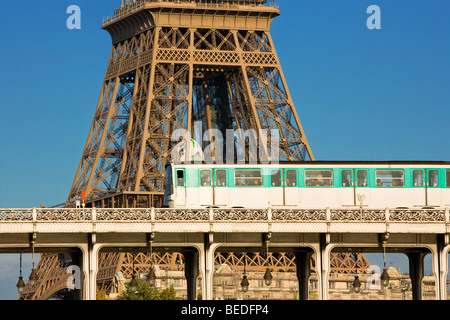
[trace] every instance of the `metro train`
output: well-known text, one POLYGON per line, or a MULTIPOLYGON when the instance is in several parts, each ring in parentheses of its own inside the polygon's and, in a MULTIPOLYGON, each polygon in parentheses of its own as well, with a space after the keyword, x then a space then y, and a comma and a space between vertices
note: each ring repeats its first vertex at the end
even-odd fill
POLYGON ((166 165, 165 204, 171 208, 196 208, 207 207, 230 208, 266 208, 270 207, 305 208, 333 208, 359 206, 374 208, 419 208, 450 207, 450 162, 340 162, 313 161, 311 162, 290 162, 264 165, 258 164, 208 164, 204 163, 170 164, 166 165))

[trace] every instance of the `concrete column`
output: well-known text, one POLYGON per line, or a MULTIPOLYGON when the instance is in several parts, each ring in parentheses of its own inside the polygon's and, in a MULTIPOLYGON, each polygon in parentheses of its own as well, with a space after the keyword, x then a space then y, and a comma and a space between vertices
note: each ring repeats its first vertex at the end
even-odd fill
POLYGON ((81 280, 82 300, 88 300, 89 298, 89 251, 88 246, 82 248, 82 253, 81 251, 82 258, 82 262, 80 266, 81 272, 81 280))
POLYGON ((183 252, 185 263, 185 274, 187 282, 187 295, 188 300, 197 300, 197 287, 196 285, 199 274, 199 252, 193 249, 191 250, 187 250, 183 252))
POLYGON ((439 279, 435 279, 438 286, 437 290, 439 294, 438 300, 447 300, 447 285, 446 280, 447 282, 448 266, 448 253, 449 247, 447 244, 448 239, 448 235, 443 235, 440 239, 438 237, 438 243, 436 255, 437 255, 438 270, 439 274, 439 279))
POLYGON ((89 292, 88 296, 88 300, 96 300, 96 288, 97 290, 96 282, 96 278, 98 270, 98 257, 99 253, 100 245, 96 244, 89 246, 88 256, 89 262, 88 288, 89 292))
POLYGON ((316 255, 320 255, 321 261, 320 270, 318 265, 316 265, 317 272, 320 273, 320 277, 321 283, 320 281, 321 291, 321 300, 328 300, 329 298, 328 292, 329 288, 329 284, 330 260, 330 254, 332 247, 331 245, 327 245, 327 240, 326 242, 327 235, 324 234, 323 237, 321 235, 320 248, 320 252, 316 255))
POLYGON ((203 278, 203 293, 202 291, 203 296, 203 300, 213 300, 213 283, 214 261, 214 255, 215 249, 217 245, 212 245, 212 235, 205 234, 205 243, 203 259, 205 264, 202 266, 203 278))
POLYGON ((421 252, 410 252, 406 253, 409 259, 409 266, 412 288, 412 300, 422 300, 422 285, 421 285, 424 274, 424 258, 427 253, 421 252))
POLYGON ((311 272, 310 263, 310 259, 312 255, 312 252, 302 251, 295 252, 297 276, 299 284, 299 300, 308 300, 309 279, 311 272))

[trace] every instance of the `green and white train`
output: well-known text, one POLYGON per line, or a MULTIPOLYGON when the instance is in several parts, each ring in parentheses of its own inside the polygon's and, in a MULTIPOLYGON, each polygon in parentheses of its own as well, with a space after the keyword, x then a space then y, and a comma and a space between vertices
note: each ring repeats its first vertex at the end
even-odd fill
POLYGON ((199 208, 203 207, 246 208, 288 207, 295 208, 331 208, 359 206, 374 208, 405 208, 450 207, 450 162, 334 162, 315 161, 296 163, 292 162, 266 165, 236 164, 171 164, 166 166, 165 201, 167 206, 173 208, 199 208))

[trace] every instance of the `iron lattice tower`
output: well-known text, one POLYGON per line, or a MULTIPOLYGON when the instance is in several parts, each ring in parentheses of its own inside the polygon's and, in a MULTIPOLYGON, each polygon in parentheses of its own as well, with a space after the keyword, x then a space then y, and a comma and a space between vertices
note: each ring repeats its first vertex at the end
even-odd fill
MULTIPOLYGON (((277 4, 261 0, 196 1, 172 0, 139 0, 126 4, 123 0, 121 9, 116 10, 114 17, 104 22, 103 27, 111 36, 113 46, 97 107, 87 141, 68 199, 72 201, 85 191, 88 199, 98 199, 106 193, 129 194, 122 198, 121 206, 139 206, 138 195, 157 194, 163 190, 165 164, 170 161, 173 148, 180 141, 173 141, 172 135, 176 129, 183 129, 202 140, 207 129, 217 129, 225 135, 225 129, 267 131, 267 136, 274 129, 278 129, 279 159, 293 161, 314 160, 313 156, 288 89, 270 33, 271 21, 280 14, 277 4), (200 124, 200 131, 196 129, 194 124, 200 124)), ((262 139, 258 145, 268 159, 271 155, 271 144, 262 139)), ((202 146, 209 144, 213 138, 207 136, 202 146)), ((246 157, 249 158, 247 137, 246 157)))
MULTIPOLYGON (((270 33, 271 21, 281 14, 276 3, 263 0, 136 0, 130 3, 124 1, 113 17, 103 23, 103 27, 111 36, 113 46, 93 121, 67 203, 71 206, 84 190, 90 204, 99 207, 149 207, 158 205, 157 196, 162 194, 165 173, 163 169, 170 160, 172 150, 177 143, 170 138, 176 129, 185 129, 194 136, 203 137, 206 130, 210 129, 257 130, 255 131, 278 129, 280 160, 297 161, 314 160, 285 79, 270 33), (201 131, 196 133, 195 122, 201 124, 201 131)), ((42 254, 38 267, 38 287, 27 287, 21 299, 48 299, 66 286, 66 259, 59 254, 42 254)), ((119 271, 130 279, 131 253, 103 253, 99 259, 98 287, 110 291, 114 277, 119 271)), ((342 254, 332 253, 331 265, 335 272, 353 273, 356 264, 347 253, 342 254)), ((237 253, 217 253, 215 261, 217 265, 225 263, 238 271, 242 266, 243 256, 237 253)), ((285 272, 295 270, 293 256, 283 253, 278 256, 271 255, 272 263, 285 272)), ((168 270, 176 268, 174 261, 181 256, 177 253, 154 253, 154 259, 168 270)), ((248 264, 249 270, 265 270, 260 253, 254 253, 248 264)), ((148 269, 150 264, 148 255, 140 253, 136 258, 138 268, 148 269)), ((258 141, 267 156, 271 155, 271 144, 258 141)), ((369 264, 361 254, 361 267, 366 269, 369 264)), ((247 140, 246 151, 247 161, 250 153, 247 140)), ((212 141, 204 141, 204 146, 212 141)))

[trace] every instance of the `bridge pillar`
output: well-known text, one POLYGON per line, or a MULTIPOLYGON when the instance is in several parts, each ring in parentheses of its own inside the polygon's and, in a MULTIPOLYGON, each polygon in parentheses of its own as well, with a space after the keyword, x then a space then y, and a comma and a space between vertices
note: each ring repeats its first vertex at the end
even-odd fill
POLYGON ((205 242, 203 258, 202 271, 202 300, 213 300, 213 277, 214 269, 215 249, 218 245, 213 245, 213 234, 205 234, 205 242))
POLYGON ((322 300, 329 300, 328 294, 329 282, 328 277, 329 279, 330 265, 331 261, 330 260, 330 256, 333 245, 328 244, 329 240, 329 235, 322 234, 320 242, 320 249, 316 256, 320 256, 320 266, 316 264, 316 268, 318 275, 320 272, 320 295, 322 300))
POLYGON ((88 293, 87 300, 96 300, 97 290, 97 286, 96 281, 98 269, 98 260, 100 245, 95 244, 89 246, 89 250, 88 250, 86 259, 88 262, 88 266, 87 289, 88 293))
POLYGON ((448 263, 448 256, 450 248, 449 243, 449 235, 443 235, 440 237, 438 237, 437 256, 438 256, 437 263, 439 267, 438 272, 440 278, 435 280, 438 285, 438 288, 439 300, 445 300, 450 297, 447 297, 447 285, 448 263))
POLYGON ((313 253, 308 251, 298 251, 294 252, 296 264, 297 276, 299 284, 299 300, 308 300, 309 279, 311 274, 310 261, 311 257, 313 253))
POLYGON ((407 252, 406 254, 409 259, 409 266, 412 288, 412 300, 422 300, 422 281, 424 274, 424 258, 426 254, 425 252, 418 252, 414 251, 412 252, 407 252))
POLYGON ((187 300, 197 300, 197 279, 199 275, 199 252, 196 250, 187 250, 183 252, 185 263, 185 275, 187 283, 187 300))

